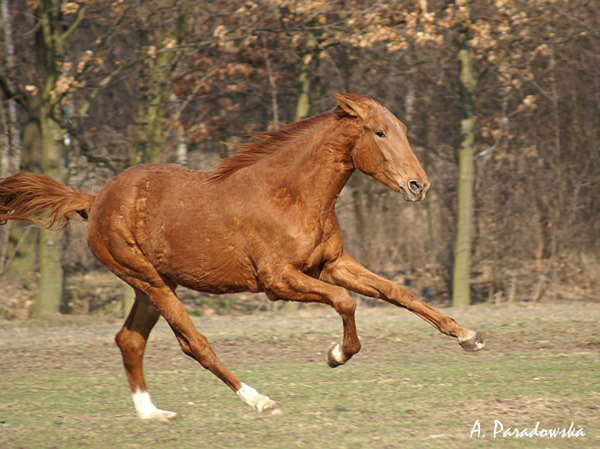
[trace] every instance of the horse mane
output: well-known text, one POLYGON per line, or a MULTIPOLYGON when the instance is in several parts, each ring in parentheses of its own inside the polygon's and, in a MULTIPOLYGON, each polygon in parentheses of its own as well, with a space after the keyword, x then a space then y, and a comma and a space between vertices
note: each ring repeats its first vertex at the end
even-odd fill
POLYGON ((320 124, 333 115, 339 115, 339 107, 333 110, 296 122, 285 125, 278 130, 269 132, 261 132, 252 137, 255 141, 244 143, 239 145, 240 150, 223 160, 218 167, 208 172, 207 181, 215 181, 223 179, 227 177, 238 170, 252 165, 277 151, 308 129, 320 124))

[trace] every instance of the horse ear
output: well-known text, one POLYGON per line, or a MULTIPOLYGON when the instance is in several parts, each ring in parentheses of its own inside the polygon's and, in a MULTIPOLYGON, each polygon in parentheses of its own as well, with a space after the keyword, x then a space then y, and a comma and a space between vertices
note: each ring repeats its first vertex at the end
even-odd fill
POLYGON ((357 98, 352 98, 355 96, 352 94, 344 94, 336 93, 336 99, 339 105, 347 114, 351 116, 360 118, 365 120, 367 113, 368 109, 366 105, 357 98))

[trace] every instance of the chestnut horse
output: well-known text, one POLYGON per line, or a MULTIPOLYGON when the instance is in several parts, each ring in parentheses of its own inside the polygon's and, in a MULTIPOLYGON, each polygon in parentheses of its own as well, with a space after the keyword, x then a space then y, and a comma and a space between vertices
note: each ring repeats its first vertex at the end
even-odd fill
POLYGON ((50 228, 63 227, 70 219, 88 220, 88 245, 100 262, 135 289, 136 300, 126 322, 116 337, 139 418, 169 420, 176 413, 159 409, 152 403, 143 375, 142 360, 149 333, 161 315, 173 330, 183 352, 217 376, 245 402, 259 412, 280 413, 277 403, 241 381, 220 362, 203 335, 198 332, 174 291, 177 285, 209 293, 265 292, 269 299, 329 304, 339 313, 343 324, 343 339, 328 351, 327 360, 330 367, 342 365, 361 349, 354 318, 356 305, 348 290, 383 300, 414 313, 448 336, 455 337, 466 351, 477 351, 485 345, 479 335, 425 304, 402 287, 376 275, 354 260, 344 249, 334 207, 338 195, 356 168, 412 201, 423 200, 431 184, 408 143, 406 128, 392 113, 371 98, 356 94, 337 95, 337 108, 320 115, 285 126, 281 130, 260 135, 257 142, 246 144, 241 152, 225 160, 213 171, 194 171, 179 166, 150 164, 135 166, 114 177, 95 197, 65 186, 46 176, 22 172, 0 180, 0 220, 26 220, 50 228), (46 210, 41 220, 32 216, 46 210))

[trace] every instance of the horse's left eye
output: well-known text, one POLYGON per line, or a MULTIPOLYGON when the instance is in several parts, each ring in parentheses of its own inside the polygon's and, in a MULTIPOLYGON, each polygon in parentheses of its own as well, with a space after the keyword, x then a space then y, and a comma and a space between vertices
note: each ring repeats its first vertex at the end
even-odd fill
POLYGON ((376 135, 381 138, 385 137, 385 135, 384 131, 380 130, 375 132, 376 135))

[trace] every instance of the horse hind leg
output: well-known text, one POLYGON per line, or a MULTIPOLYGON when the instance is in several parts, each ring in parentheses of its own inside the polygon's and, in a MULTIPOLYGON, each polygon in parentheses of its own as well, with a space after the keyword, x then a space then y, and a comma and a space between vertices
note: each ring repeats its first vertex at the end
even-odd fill
POLYGON ((280 414, 281 410, 275 401, 266 396, 261 394, 253 388, 243 383, 221 363, 203 335, 198 332, 188 314, 172 289, 166 286, 154 289, 149 294, 151 299, 172 329, 184 353, 195 360, 220 379, 235 392, 242 401, 259 412, 270 414, 280 414))
MULTIPOLYGON (((220 362, 205 338, 197 330, 173 289, 145 256, 136 243, 130 230, 125 226, 106 229, 95 227, 93 219, 90 228, 89 245, 100 262, 139 292, 143 293, 147 303, 157 309, 159 314, 163 316, 175 334, 184 353, 193 358, 219 378, 235 392, 241 400, 259 412, 275 414, 282 413, 278 405, 269 398, 243 383, 220 362), (107 245, 101 235, 111 235, 112 245, 107 245)), ((136 409, 152 410, 153 406, 144 384, 140 383, 141 365, 141 358, 147 335, 137 331, 131 332, 126 322, 125 330, 122 337, 117 336, 117 341, 122 341, 125 347, 132 344, 133 350, 126 349, 125 353, 133 362, 131 370, 127 370, 134 380, 132 388, 136 409)), ((145 332, 149 333, 151 326, 146 323, 145 332)), ((132 325, 136 320, 132 317, 132 325)), ((152 325, 156 322, 157 314, 152 325)), ((133 316, 137 316, 137 309, 133 316)))
POLYGON ((153 404, 146 385, 143 370, 143 356, 149 334, 156 323, 160 315, 157 309, 149 302, 149 297, 140 291, 136 289, 136 300, 125 323, 116 336, 115 341, 121 352, 127 377, 129 383, 136 412, 139 418, 167 421, 175 417, 177 413, 159 409, 153 404))

